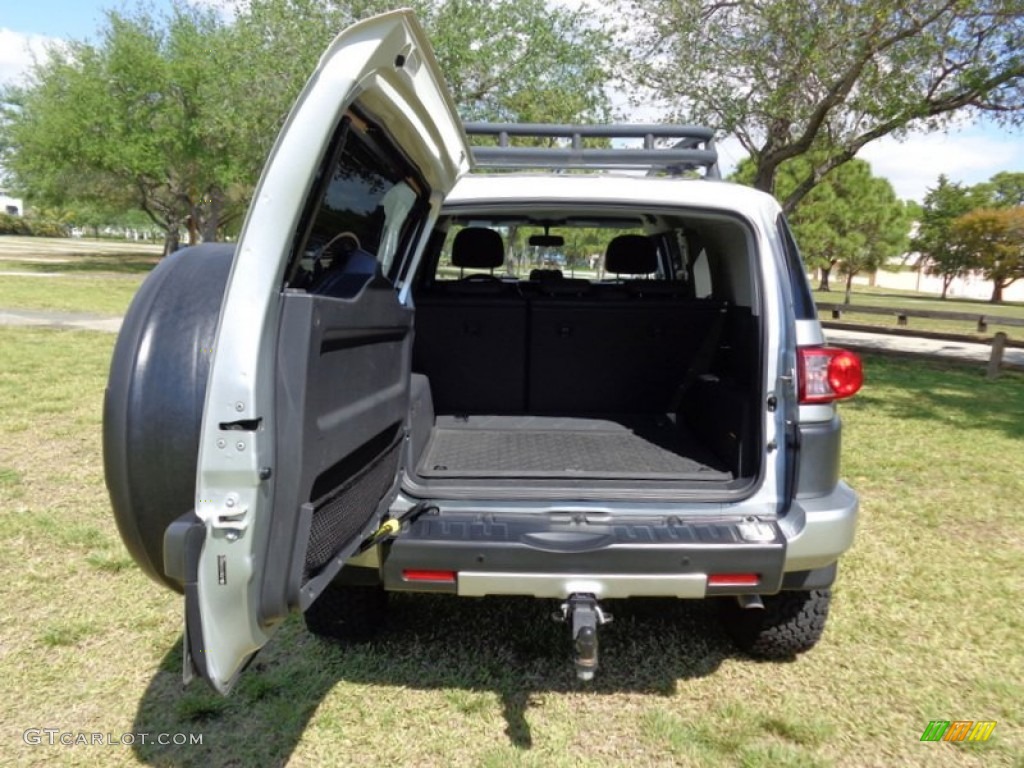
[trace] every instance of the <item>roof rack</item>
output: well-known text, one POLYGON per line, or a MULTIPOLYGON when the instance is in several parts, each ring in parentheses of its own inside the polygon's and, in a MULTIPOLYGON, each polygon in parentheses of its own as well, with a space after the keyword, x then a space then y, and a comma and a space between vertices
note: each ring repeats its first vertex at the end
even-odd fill
POLYGON ((687 125, 653 124, 608 124, 574 125, 475 122, 464 124, 465 132, 471 136, 490 136, 497 139, 498 146, 471 146, 475 165, 480 168, 630 169, 679 175, 687 171, 703 169, 705 178, 720 178, 717 152, 714 147, 713 132, 710 128, 687 125), (620 139, 643 139, 643 148, 585 148, 582 140, 587 138, 620 139), (541 147, 508 146, 510 137, 570 139, 569 146, 541 147))

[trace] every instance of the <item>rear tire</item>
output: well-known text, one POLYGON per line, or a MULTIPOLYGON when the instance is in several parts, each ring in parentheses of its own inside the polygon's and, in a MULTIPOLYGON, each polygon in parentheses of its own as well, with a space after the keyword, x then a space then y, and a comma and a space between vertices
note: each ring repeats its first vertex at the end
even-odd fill
POLYGON ((826 624, 831 598, 831 589, 819 589, 807 591, 790 591, 763 597, 764 609, 743 609, 733 600, 726 600, 722 606, 722 622, 736 645, 747 654, 755 658, 769 660, 791 659, 797 654, 810 650, 820 640, 826 624))
POLYGON ((331 640, 347 642, 366 642, 375 636, 386 620, 388 603, 387 594, 382 586, 341 585, 332 582, 305 612, 304 617, 307 628, 311 633, 331 640))

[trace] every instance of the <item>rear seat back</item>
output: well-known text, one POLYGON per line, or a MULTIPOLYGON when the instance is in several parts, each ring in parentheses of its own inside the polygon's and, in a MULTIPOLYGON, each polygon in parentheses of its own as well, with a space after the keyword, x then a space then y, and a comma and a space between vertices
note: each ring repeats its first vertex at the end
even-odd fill
MULTIPOLYGON (((429 377, 437 413, 624 413, 666 412, 724 303, 682 298, 681 285, 658 280, 639 280, 603 285, 546 273, 529 282, 528 300, 514 285, 495 280, 440 281, 434 290, 416 295, 416 336, 413 353, 413 370, 429 377)), ((453 244, 452 261, 457 266, 492 269, 504 263, 503 246, 498 232, 468 228, 461 231, 453 244)), ((609 245, 605 268, 625 275, 651 274, 657 270, 657 256, 653 241, 639 234, 616 237, 609 245)))
MULTIPOLYGON (((484 274, 459 280, 435 283, 429 291, 417 295, 412 369, 429 377, 436 412, 518 413, 526 410, 524 373, 526 366, 527 329, 527 306, 516 286, 484 274)), ((504 245, 497 231, 484 228, 468 227, 458 232, 453 242, 452 264, 462 268, 495 269, 504 263, 504 245)))
POLYGON ((639 301, 612 302, 595 300, 534 299, 530 304, 527 399, 531 413, 616 413, 667 412, 678 388, 723 305, 719 302, 639 301))

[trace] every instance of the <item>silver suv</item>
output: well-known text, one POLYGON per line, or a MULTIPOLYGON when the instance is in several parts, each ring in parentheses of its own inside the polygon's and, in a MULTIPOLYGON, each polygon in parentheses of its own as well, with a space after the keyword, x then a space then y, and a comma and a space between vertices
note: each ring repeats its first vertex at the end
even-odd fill
POLYGON ((104 422, 105 470, 115 515, 126 545, 148 575, 185 595, 186 679, 197 673, 224 692, 288 614, 300 609, 313 632, 355 640, 379 626, 391 591, 448 593, 454 596, 525 595, 554 600, 568 626, 577 675, 592 678, 608 601, 630 597, 716 598, 737 645, 755 656, 782 659, 812 647, 823 630, 838 559, 852 545, 858 498, 839 478, 840 423, 834 402, 858 390, 862 371, 855 355, 826 346, 796 246, 777 203, 767 194, 719 181, 711 131, 687 126, 462 126, 419 25, 398 11, 357 24, 339 35, 302 93, 267 161, 237 245, 187 248, 164 260, 142 286, 125 319, 112 362, 104 422))

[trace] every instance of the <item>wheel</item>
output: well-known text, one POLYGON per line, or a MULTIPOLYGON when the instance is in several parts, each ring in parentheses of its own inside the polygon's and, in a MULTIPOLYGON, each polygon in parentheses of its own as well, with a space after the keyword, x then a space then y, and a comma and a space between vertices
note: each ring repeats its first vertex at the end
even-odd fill
POLYGON ((353 642, 364 642, 374 637, 386 619, 388 603, 386 591, 380 586, 342 585, 332 582, 310 606, 304 614, 305 623, 309 631, 316 635, 334 640, 353 642))
POLYGON ((769 660, 789 659, 812 648, 821 638, 827 619, 831 597, 831 589, 819 589, 807 591, 790 591, 763 598, 764 610, 742 608, 733 600, 726 600, 722 605, 722 620, 726 629, 738 647, 752 657, 769 660))
POLYGON ((168 524, 194 508, 198 445, 212 348, 235 246, 209 244, 183 249, 165 258, 145 280, 128 309, 114 349, 104 402, 103 443, 105 477, 116 522, 127 549, 143 571, 159 583, 181 592, 183 586, 165 576, 163 558, 163 536, 168 524))

